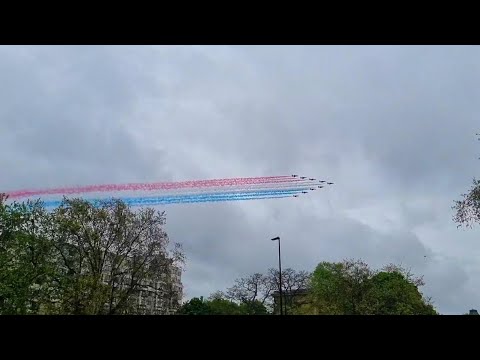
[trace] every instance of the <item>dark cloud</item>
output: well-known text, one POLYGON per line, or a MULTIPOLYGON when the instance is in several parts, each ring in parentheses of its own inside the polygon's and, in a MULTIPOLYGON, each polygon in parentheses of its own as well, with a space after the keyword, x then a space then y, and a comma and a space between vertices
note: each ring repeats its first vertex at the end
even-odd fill
POLYGON ((432 297, 442 313, 462 313, 480 304, 477 276, 475 231, 458 231, 451 221, 451 203, 465 190, 476 173, 479 148, 475 138, 477 113, 480 52, 476 47, 392 46, 339 47, 264 46, 246 47, 121 47, 99 46, 58 47, 0 47, 0 189, 112 182, 147 181, 301 173, 335 180, 335 187, 296 199, 222 204, 176 205, 167 208, 169 237, 184 244, 188 259, 185 283, 187 296, 205 295, 230 285, 235 277, 276 266, 276 244, 269 240, 272 236, 281 235, 285 266, 312 270, 322 260, 336 261, 345 258, 362 258, 377 268, 390 262, 399 262, 426 276, 425 292, 432 297))
POLYGON ((1 49, 0 74, 2 85, 0 89, 2 99, 0 114, 2 123, 0 164, 8 176, 2 176, 2 186, 8 188, 106 182, 118 179, 122 181, 146 181, 162 174, 164 153, 159 149, 152 149, 136 139, 129 128, 134 124, 129 118, 134 107, 136 97, 148 92, 151 81, 135 72, 135 68, 129 67, 127 72, 122 66, 122 60, 114 57, 112 53, 101 47, 69 47, 65 48, 53 47, 13 48, 5 47, 1 49), (134 85, 139 82, 143 85, 135 91, 134 85))

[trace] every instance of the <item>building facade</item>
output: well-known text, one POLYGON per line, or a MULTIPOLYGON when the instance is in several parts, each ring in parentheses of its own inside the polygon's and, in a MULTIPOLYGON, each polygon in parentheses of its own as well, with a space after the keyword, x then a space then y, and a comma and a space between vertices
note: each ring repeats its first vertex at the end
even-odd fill
POLYGON ((174 315, 180 306, 183 295, 183 286, 181 280, 181 269, 175 266, 172 266, 170 279, 168 279, 164 276, 156 282, 152 280, 143 282, 140 290, 134 295, 136 312, 137 314, 154 315, 174 315))
MULTIPOLYGON (((183 295, 183 286, 181 281, 182 269, 172 263, 168 263, 167 269, 156 275, 142 281, 136 286, 136 290, 129 296, 128 301, 129 304, 123 313, 126 314, 152 315, 167 315, 174 314, 180 306, 183 295)), ((128 289, 131 279, 130 275, 115 282, 115 288, 120 289, 128 289)), ((110 284, 110 269, 107 265, 102 276, 103 283, 110 284)), ((110 305, 105 304, 106 308, 110 305)))

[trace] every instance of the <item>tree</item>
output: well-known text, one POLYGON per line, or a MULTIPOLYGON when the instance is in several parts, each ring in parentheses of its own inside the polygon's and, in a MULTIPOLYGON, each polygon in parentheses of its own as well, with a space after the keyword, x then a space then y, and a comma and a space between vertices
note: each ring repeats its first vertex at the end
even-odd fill
POLYGON ((341 263, 335 263, 323 262, 318 265, 312 276, 311 287, 312 301, 317 308, 320 314, 359 314, 365 312, 365 299, 370 289, 371 284, 368 280, 372 277, 373 273, 369 268, 367 264, 360 260, 346 260, 341 263))
POLYGON ((258 273, 242 278, 236 279, 234 285, 227 290, 226 298, 244 303, 258 301, 262 304, 265 304, 268 300, 272 292, 275 288, 275 284, 272 280, 270 276, 258 273))
MULTIPOLYGON (((454 206, 452 208, 456 211, 453 217, 454 222, 456 222, 459 227, 463 226, 472 228, 473 224, 480 222, 480 180, 473 178, 473 184, 467 194, 462 194, 462 199, 454 202, 454 206)), ((478 132, 476 135, 479 136, 478 132)))
MULTIPOLYGON (((283 303, 285 314, 287 314, 295 310, 298 304, 297 302, 300 295, 302 294, 308 289, 310 281, 311 273, 304 271, 297 271, 291 268, 288 268, 282 271, 282 285, 283 303)), ((268 269, 268 277, 271 284, 275 291, 279 291, 280 287, 280 281, 279 270, 272 268, 268 269)))
POLYGON ((211 315, 211 309, 209 303, 203 299, 203 297, 199 298, 195 297, 183 304, 179 309, 176 314, 181 315, 211 315))
POLYGON ((459 227, 463 226, 471 228, 474 224, 480 222, 480 180, 473 179, 473 184, 468 193, 462 195, 463 199, 455 202, 453 208, 456 212, 454 215, 453 220, 457 223, 459 227))
POLYGON ((50 218, 40 202, 29 202, 20 204, 15 202, 9 205, 6 204, 7 196, 0 194, 0 314, 33 314, 41 312, 51 300, 53 289, 52 285, 55 274, 55 269, 52 259, 53 245, 45 230, 50 218))
MULTIPOLYGON (((264 274, 256 273, 242 278, 236 279, 234 284, 231 288, 227 289, 226 297, 231 300, 246 304, 251 304, 246 306, 257 306, 261 305, 266 308, 272 308, 272 295, 274 291, 279 291, 280 287, 279 276, 279 270, 271 268, 264 274), (258 305, 253 305, 258 303, 258 305)), ((298 271, 288 268, 282 271, 282 291, 291 295, 286 297, 288 306, 293 308, 294 305, 293 300, 298 292, 305 290, 309 283, 310 273, 303 271, 298 271)))
POLYGON ((182 315, 264 315, 268 314, 266 307, 258 301, 254 301, 242 303, 238 303, 225 298, 223 292, 216 292, 210 296, 208 300, 204 300, 203 297, 197 298, 193 298, 182 305, 177 314, 182 315))
POLYGON ((253 300, 255 301, 250 301, 241 303, 240 306, 240 310, 241 314, 246 315, 266 315, 270 314, 266 306, 259 301, 257 300, 253 300))
POLYGON ((135 308, 134 296, 138 296, 161 283, 170 284, 172 267, 182 263, 184 258, 180 247, 176 243, 173 251, 168 250, 169 240, 163 228, 165 221, 165 213, 150 208, 133 211, 120 200, 104 201, 93 204, 80 199, 65 199, 62 203, 52 214, 51 234, 57 251, 59 268, 63 270, 59 285, 61 292, 61 312, 77 314, 104 314, 141 313, 149 310, 135 308))
POLYGON ((374 271, 364 262, 360 260, 346 260, 340 263, 323 262, 318 265, 312 276, 309 300, 309 304, 301 307, 298 313, 309 314, 322 314, 365 315, 369 314, 382 315, 390 314, 401 315, 431 315, 436 313, 429 299, 424 299, 418 288, 424 284, 423 279, 414 277, 412 273, 398 266, 392 265, 386 266, 380 271, 374 271))
POLYGON ((230 300, 221 298, 217 298, 209 300, 208 304, 210 308, 210 315, 243 315, 244 308, 243 308, 238 304, 230 300))
POLYGON ((398 271, 381 271, 373 276, 371 280, 372 281, 371 308, 370 313, 378 315, 434 315, 436 313, 429 301, 424 300, 415 283, 408 281, 402 272, 398 271))
POLYGON ((173 284, 173 278, 179 275, 180 267, 184 261, 184 255, 179 244, 175 244, 171 250, 168 237, 164 230, 165 214, 151 209, 141 209, 134 212, 120 200, 103 201, 93 204, 80 199, 64 199, 61 205, 52 212, 47 212, 41 201, 7 204, 5 195, 0 194, 0 314, 58 313, 63 314, 100 314, 161 313, 180 303, 181 291, 173 284), (141 296, 148 300, 145 307, 136 300, 141 296), (156 303, 148 303, 153 298, 156 303))

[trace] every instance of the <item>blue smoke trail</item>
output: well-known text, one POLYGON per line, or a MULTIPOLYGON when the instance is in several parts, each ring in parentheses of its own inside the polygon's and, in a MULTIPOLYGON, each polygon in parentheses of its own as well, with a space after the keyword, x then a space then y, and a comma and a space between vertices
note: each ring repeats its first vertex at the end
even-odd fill
MULTIPOLYGON (((291 197, 291 195, 280 195, 276 196, 234 196, 218 198, 202 198, 198 199, 192 198, 188 198, 171 200, 167 200, 160 198, 152 198, 147 201, 141 198, 137 199, 132 199, 126 204, 130 206, 161 205, 191 203, 214 202, 246 200, 273 199, 291 197)), ((101 200, 97 199, 89 199, 87 201, 95 206, 101 206, 102 202, 107 202, 113 199, 105 199, 101 200)), ((54 208, 60 206, 62 201, 52 201, 44 203, 45 207, 50 208, 54 208)))
POLYGON ((159 203, 159 202, 167 204, 171 203, 188 202, 215 201, 213 200, 223 201, 227 201, 235 199, 264 198, 270 196, 276 197, 280 196, 284 196, 288 197, 298 192, 299 191, 269 191, 267 192, 260 192, 245 194, 241 194, 229 195, 219 194, 212 196, 192 196, 178 197, 174 199, 161 197, 146 197, 122 199, 122 201, 130 205, 135 204, 142 204, 159 203))
POLYGON ((172 200, 189 198, 193 199, 214 198, 228 198, 232 196, 234 197, 255 196, 265 196, 285 194, 286 195, 292 195, 306 190, 305 188, 299 189, 295 188, 293 189, 289 189, 259 190, 236 192, 215 193, 199 194, 177 195, 165 195, 145 197, 139 197, 121 198, 125 203, 133 202, 137 202, 141 199, 143 201, 147 202, 151 199, 162 199, 166 201, 172 200))
MULTIPOLYGON (((291 189, 273 190, 239 192, 213 193, 207 194, 173 195, 168 195, 152 197, 139 197, 119 198, 128 205, 134 206, 143 205, 186 203, 202 202, 221 201, 246 200, 251 199, 258 199, 271 197, 276 198, 281 196, 284 197, 288 197, 302 191, 307 190, 307 188, 295 188, 291 189)), ((54 207, 58 207, 62 202, 62 200, 44 201, 44 205, 49 208, 54 207)), ((112 198, 106 199, 87 199, 90 203, 99 204, 103 201, 111 199, 112 198)))
POLYGON ((160 199, 157 201, 151 201, 147 203, 141 202, 133 202, 128 205, 133 206, 142 206, 149 205, 153 206, 156 205, 177 204, 192 203, 215 202, 238 201, 252 200, 269 199, 274 199, 291 197, 291 195, 280 195, 278 196, 267 196, 263 197, 259 196, 245 197, 220 198, 206 199, 183 199, 185 200, 180 199, 175 201, 166 202, 160 199))

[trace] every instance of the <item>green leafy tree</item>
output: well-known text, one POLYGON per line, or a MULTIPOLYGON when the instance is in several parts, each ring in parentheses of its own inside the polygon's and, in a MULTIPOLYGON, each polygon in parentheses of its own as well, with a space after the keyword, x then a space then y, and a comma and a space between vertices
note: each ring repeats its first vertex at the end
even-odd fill
POLYGON ((372 284, 372 292, 370 295, 371 310, 369 312, 378 315, 434 315, 436 312, 431 304, 423 298, 415 283, 408 280, 402 271, 382 271, 374 275, 371 280, 372 284))
POLYGON ((104 201, 95 204, 79 199, 64 199, 60 207, 48 213, 41 202, 6 203, 7 197, 0 194, 0 314, 136 314, 158 312, 158 307, 153 304, 139 306, 135 299, 153 289, 161 292, 165 311, 180 302, 181 292, 172 282, 184 260, 184 256, 179 244, 174 244, 173 249, 169 248, 169 239, 164 230, 165 214, 148 208, 133 211, 120 200, 104 201))
POLYGON ((203 297, 198 298, 196 297, 191 299, 182 305, 179 309, 176 314, 181 315, 211 315, 212 313, 211 308, 208 301, 205 301, 203 297))
POLYGON ((259 301, 255 301, 243 303, 238 303, 225 298, 223 292, 216 292, 210 296, 208 300, 204 300, 204 297, 197 298, 193 298, 182 305, 177 314, 182 315, 264 315, 268 314, 266 307, 259 301))
POLYGON ((51 240, 48 236, 48 228, 49 216, 40 202, 34 202, 6 204, 7 196, 0 194, 0 314, 33 314, 40 313, 48 308, 54 289, 54 281, 56 277, 53 255, 53 245, 51 240))
POLYGON ((246 300, 242 302, 236 302, 228 299, 224 293, 219 291, 212 294, 209 298, 209 304, 212 310, 212 314, 221 315, 265 315, 269 313, 266 307, 261 301, 257 300, 246 300))
POLYGON ((136 308, 134 299, 143 291, 156 286, 159 282, 170 283, 172 266, 180 264, 184 261, 182 249, 176 243, 173 251, 168 250, 169 240, 163 228, 165 223, 165 213, 149 208, 132 211, 122 200, 103 201, 95 204, 79 199, 65 199, 62 203, 52 214, 52 235, 57 252, 58 267, 63 271, 59 282, 60 294, 60 312, 76 314, 116 314, 143 313, 148 310, 136 308))
POLYGON ((244 302, 240 304, 240 310, 241 314, 246 315, 266 315, 270 314, 266 306, 259 301, 257 300, 253 300, 255 301, 250 301, 244 302))
POLYGON ((362 261, 345 260, 343 263, 335 263, 323 262, 318 265, 313 274, 311 282, 311 298, 317 309, 319 314, 358 314, 365 313, 366 309, 366 297, 368 296, 371 286, 369 280, 373 274, 367 264, 362 261))
POLYGON ((211 315, 243 315, 242 309, 243 311, 244 309, 234 302, 226 299, 221 299, 218 298, 207 301, 210 308, 211 315))
POLYGON ((432 315, 436 313, 429 299, 425 299, 418 288, 424 284, 422 278, 416 278, 408 271, 392 264, 379 271, 374 271, 364 262, 360 260, 346 260, 340 263, 323 262, 318 265, 312 276, 310 289, 309 302, 300 308, 297 313, 306 314, 379 315, 432 315))

